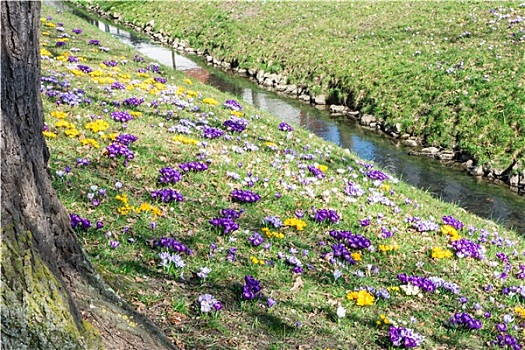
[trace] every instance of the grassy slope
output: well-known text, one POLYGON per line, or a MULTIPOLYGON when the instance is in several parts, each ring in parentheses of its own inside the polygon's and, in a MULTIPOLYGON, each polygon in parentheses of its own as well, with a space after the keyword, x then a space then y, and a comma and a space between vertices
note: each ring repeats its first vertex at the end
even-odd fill
POLYGON ((406 324, 425 337, 421 349, 483 349, 498 333, 495 327, 508 314, 514 317, 510 334, 523 341, 525 316, 519 316, 514 308, 525 305, 523 297, 502 294, 502 288, 523 285, 517 277, 520 265, 525 265, 523 237, 438 200, 395 179, 375 183, 367 177, 367 165, 349 153, 299 128, 290 133, 278 130, 279 120, 246 105, 241 112, 250 125, 241 133, 226 131, 223 122, 231 118, 231 111, 221 104, 232 97, 185 77, 182 73, 164 67, 156 74, 149 62, 134 61, 134 51, 80 20, 44 7, 43 17, 50 14, 54 18, 43 21, 42 45, 48 58, 42 61, 42 74, 45 78, 43 100, 49 131, 57 136, 48 138, 55 187, 68 210, 92 221, 93 227, 77 232, 92 260, 121 295, 158 322, 182 348, 280 349, 308 345, 315 349, 356 347, 362 349, 389 347, 388 325, 376 323, 382 314, 398 325, 406 324), (487 260, 452 257, 443 259, 431 258, 431 248, 438 247, 452 251, 451 240, 437 229, 420 233, 405 219, 416 216, 442 227, 442 215, 452 215, 466 225, 459 233, 487 249, 487 260), (329 234, 329 230, 350 230, 369 239, 375 249, 351 250, 357 264, 330 263, 328 254, 335 241, 329 234), (460 285, 461 291, 458 295, 445 291, 409 295, 399 289, 398 273, 428 277, 437 276, 460 285), (191 254, 180 253, 186 267, 159 267, 161 249, 153 243, 162 236, 172 236, 192 250, 191 254), (264 217, 293 218, 298 210, 304 211, 305 230, 282 226, 283 239, 266 237, 262 231, 264 217), (183 173, 181 181, 170 185, 158 183, 159 169, 169 166, 173 168, 190 161, 208 162, 208 171, 183 173), (139 139, 128 147, 135 155, 125 167, 122 158, 108 159, 106 148, 118 133, 131 133, 139 139), (360 287, 392 288, 390 299, 376 299, 372 306, 359 306, 345 296, 360 287), (245 210, 237 220, 240 229, 224 236, 208 222, 226 208, 245 210), (468 312, 484 322, 482 330, 470 331, 447 327, 449 317, 459 311, 468 312), (248 301, 240 299, 244 275, 252 275, 261 282, 265 299, 248 301), (212 294, 225 305, 217 314, 200 314, 197 299, 204 293, 212 294), (185 200, 168 204, 154 201, 149 192, 171 186, 183 195, 185 200), (232 189, 248 189, 262 195, 257 203, 239 203, 232 200, 232 189), (319 223, 314 220, 314 208, 335 210, 341 218, 337 224, 319 223), (47 96, 53 91, 67 92, 90 100, 74 106, 47 96), (294 248, 305 272, 295 275, 279 252, 291 257, 294 248), (126 127, 110 118, 113 111, 135 112, 136 116, 126 127), (204 124, 223 130, 226 135, 215 140, 201 137, 204 124), (343 192, 350 180, 366 190, 363 196, 349 196, 343 192), (65 46, 56 47, 58 22, 64 22, 64 32, 70 34, 65 46), (316 181, 306 167, 326 165, 325 177, 316 181), (108 128, 99 133, 85 128, 94 120, 107 121, 108 128), (508 257, 508 279, 493 278, 506 267, 495 253, 499 252, 508 257), (255 232, 260 232, 266 241, 256 248, 247 240, 255 232), (132 96, 146 101, 135 108, 121 103, 132 96), (78 64, 90 66, 95 73, 81 75, 76 69, 78 64), (199 141, 197 145, 173 141, 178 135, 199 141), (206 280, 196 276, 202 266, 212 269, 206 280), (226 261, 229 249, 237 247, 236 262, 226 261), (338 304, 347 309, 345 318, 337 318, 336 311, 338 304), (259 177, 252 188, 243 182, 247 176, 259 177), (153 77, 167 77, 167 83, 154 85, 153 77), (107 52, 87 43, 96 38, 107 52), (99 147, 81 144, 86 138, 95 140, 99 147), (116 80, 125 85, 125 90, 110 88, 116 80), (271 309, 266 306, 267 296, 278 301, 271 309), (113 60, 119 64, 114 68, 99 64, 113 60), (77 158, 89 159, 89 165, 78 165, 77 158), (181 120, 191 133, 182 135, 181 120), (342 276, 335 281, 333 271, 342 270, 342 276), (67 62, 70 55, 76 56, 81 62, 67 62), (72 34, 72 28, 83 28, 82 34, 72 34), (395 234, 385 239, 383 228, 395 234), (359 225, 367 217, 372 223, 368 226, 359 225), (96 221, 103 222, 104 228, 94 229, 96 221), (228 172, 240 174, 240 180, 233 179, 228 172), (485 311, 491 311, 492 318, 482 318, 485 311), (121 196, 127 195, 128 211, 121 196), (486 285, 493 284, 494 288, 484 292, 486 285), (112 250, 111 241, 121 244, 112 250), (469 299, 463 306, 460 295, 469 299), (70 173, 60 173, 69 165, 70 173), (62 84, 52 83, 53 76, 62 84))
POLYGON ((524 168, 525 132, 524 43, 524 26, 525 7, 518 2, 405 2, 343 2, 329 1, 181 2, 174 6, 165 6, 160 2, 114 2, 94 1, 105 9, 121 13, 126 20, 144 24, 151 19, 155 20, 154 30, 162 30, 177 38, 189 40, 193 48, 207 48, 213 56, 239 62, 240 67, 261 69, 286 74, 292 83, 308 85, 314 93, 329 93, 333 103, 344 103, 385 120, 390 125, 401 122, 403 130, 423 138, 427 144, 457 149, 470 155, 479 163, 503 170, 521 159, 520 171, 524 168))

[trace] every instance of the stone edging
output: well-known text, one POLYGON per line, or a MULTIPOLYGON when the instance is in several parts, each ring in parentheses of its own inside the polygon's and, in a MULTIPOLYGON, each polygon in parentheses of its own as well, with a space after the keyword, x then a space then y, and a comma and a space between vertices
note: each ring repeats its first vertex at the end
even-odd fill
MULTIPOLYGON (((328 109, 333 118, 346 118, 354 120, 362 127, 396 140, 397 144, 412 148, 408 154, 429 157, 451 166, 462 168, 471 175, 479 179, 505 185, 512 191, 525 196, 525 168, 521 173, 515 174, 512 173, 525 165, 520 162, 516 162, 506 169, 500 170, 478 165, 468 156, 456 150, 443 149, 435 147, 422 147, 422 139, 408 134, 401 134, 401 124, 390 125, 369 114, 363 114, 359 111, 353 111, 343 105, 327 105, 327 97, 323 95, 311 96, 306 87, 293 84, 287 84, 287 77, 280 74, 269 73, 262 70, 248 69, 241 69, 224 60, 213 57, 205 50, 191 48, 186 41, 171 37, 169 33, 154 31, 154 19, 140 25, 124 20, 122 14, 105 12, 97 6, 87 5, 85 9, 115 23, 146 35, 154 41, 172 48, 183 54, 203 56, 207 63, 223 70, 230 71, 253 80, 261 87, 313 105, 317 108, 328 109)), ((80 5, 74 2, 75 6, 80 5)))

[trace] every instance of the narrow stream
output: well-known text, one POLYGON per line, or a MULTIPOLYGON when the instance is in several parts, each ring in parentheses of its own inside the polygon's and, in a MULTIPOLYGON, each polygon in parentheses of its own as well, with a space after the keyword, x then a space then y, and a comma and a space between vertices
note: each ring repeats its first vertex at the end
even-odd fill
POLYGON ((409 156, 407 148, 394 146, 393 141, 361 128, 350 122, 339 122, 331 118, 329 113, 293 99, 259 88, 257 84, 245 78, 240 77, 232 73, 224 72, 207 65, 202 57, 194 56, 186 57, 169 48, 157 44, 142 36, 115 26, 108 22, 86 14, 58 1, 46 1, 45 5, 51 5, 61 10, 71 12, 103 31, 110 33, 124 43, 132 46, 143 55, 165 65, 185 72, 192 77, 226 92, 232 93, 239 99, 273 115, 289 123, 300 126, 321 137, 355 153, 361 158, 370 161, 408 183, 426 191, 445 201, 455 203, 468 211, 499 223, 520 233, 525 234, 525 198, 518 196, 503 186, 480 181, 462 171, 448 168, 434 160, 422 157, 409 156))

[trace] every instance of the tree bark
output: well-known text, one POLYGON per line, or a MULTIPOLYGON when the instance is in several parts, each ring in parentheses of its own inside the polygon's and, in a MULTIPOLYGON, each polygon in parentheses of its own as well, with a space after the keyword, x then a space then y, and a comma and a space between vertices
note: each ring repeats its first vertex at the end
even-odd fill
POLYGON ((1 261, 1 324, 2 349, 96 349, 100 348, 121 349, 176 349, 170 340, 150 321, 136 312, 107 287, 89 262, 69 223, 69 215, 58 199, 52 184, 47 165, 49 154, 42 132, 44 120, 40 91, 40 57, 39 48, 40 2, 1 1, 1 95, 1 188, 2 224, 1 261))

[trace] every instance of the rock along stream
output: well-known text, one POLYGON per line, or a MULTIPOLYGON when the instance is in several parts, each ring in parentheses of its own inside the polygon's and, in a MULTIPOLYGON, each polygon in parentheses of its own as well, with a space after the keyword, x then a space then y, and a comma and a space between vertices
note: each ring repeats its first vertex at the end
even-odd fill
POLYGON ((183 71, 190 76, 225 92, 231 93, 239 99, 273 115, 289 123, 300 126, 321 137, 355 153, 361 158, 373 163, 413 186, 425 190, 445 201, 455 203, 466 210, 481 217, 487 218, 525 235, 525 198, 513 193, 504 186, 481 181, 461 170, 449 168, 432 159, 408 155, 409 149, 402 146, 396 146, 393 141, 358 126, 352 121, 338 121, 330 117, 329 111, 320 110, 308 104, 262 89, 255 83, 246 78, 216 69, 208 65, 202 57, 196 56, 187 57, 180 54, 174 50, 153 42, 141 35, 115 26, 106 21, 84 13, 58 1, 46 1, 45 4, 53 6, 61 10, 71 12, 103 31, 110 33, 124 43, 134 47, 138 52, 167 66, 183 71))

